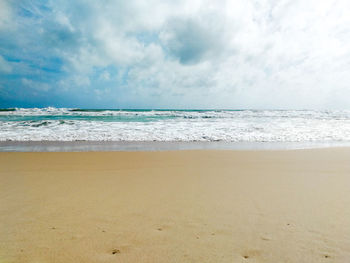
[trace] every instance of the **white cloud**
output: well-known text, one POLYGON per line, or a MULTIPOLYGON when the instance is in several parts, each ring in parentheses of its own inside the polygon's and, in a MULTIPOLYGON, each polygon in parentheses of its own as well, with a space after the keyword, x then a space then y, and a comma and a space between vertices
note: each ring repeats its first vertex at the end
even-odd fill
MULTIPOLYGON (((326 108, 349 107, 345 99, 350 93, 350 17, 347 12, 350 8, 350 2, 343 0, 308 1, 296 0, 233 0, 211 1, 203 0, 187 1, 183 0, 169 1, 152 0, 148 1, 130 0, 78 1, 51 1, 49 6, 52 10, 51 15, 43 16, 43 21, 40 25, 43 39, 47 41, 45 45, 55 47, 54 52, 64 60, 63 68, 67 74, 59 83, 65 83, 64 90, 70 85, 72 89, 91 85, 91 96, 99 92, 99 97, 117 98, 120 104, 123 98, 134 105, 143 105, 173 107, 264 108, 326 108), (96 91, 96 87, 92 87, 98 79, 109 83, 104 92, 96 91), (117 68, 117 77, 105 70, 109 67, 117 68)), ((5 0, 0 0, 0 5, 7 6, 5 0)), ((4 64, 0 57, 0 66, 4 64)))
POLYGON ((49 90, 50 90, 50 86, 46 83, 43 83, 38 81, 34 81, 29 79, 23 78, 22 80, 22 84, 26 87, 31 89, 34 90, 41 92, 45 92, 49 90))
POLYGON ((7 0, 0 0, 0 30, 6 29, 11 27, 11 19, 12 17, 10 5, 9 5, 7 0))

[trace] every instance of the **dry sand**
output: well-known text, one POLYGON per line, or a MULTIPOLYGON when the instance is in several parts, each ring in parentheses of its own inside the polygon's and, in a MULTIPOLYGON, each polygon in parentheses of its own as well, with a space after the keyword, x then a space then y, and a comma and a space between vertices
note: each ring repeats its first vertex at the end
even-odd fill
POLYGON ((186 151, 164 152, 93 152, 71 153, 0 153, 0 262, 57 262, 61 263, 80 262, 285 262, 350 262, 350 149, 341 148, 335 149, 284 151, 186 151))

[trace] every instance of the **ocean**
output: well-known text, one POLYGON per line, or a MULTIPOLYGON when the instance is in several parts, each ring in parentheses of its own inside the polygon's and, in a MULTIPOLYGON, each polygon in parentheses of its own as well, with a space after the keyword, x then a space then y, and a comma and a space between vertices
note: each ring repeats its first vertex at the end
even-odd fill
POLYGON ((105 109, 86 109, 56 108, 50 107, 48 108, 17 108, 0 110, 0 141, 96 141, 133 142, 233 142, 241 143, 252 142, 307 142, 350 142, 350 111, 281 110, 135 110, 105 109))

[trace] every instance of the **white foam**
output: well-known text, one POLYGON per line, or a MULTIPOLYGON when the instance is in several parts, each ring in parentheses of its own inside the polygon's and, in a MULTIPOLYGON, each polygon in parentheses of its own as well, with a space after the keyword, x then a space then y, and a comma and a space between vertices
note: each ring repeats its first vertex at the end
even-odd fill
POLYGON ((3 117, 0 122, 0 141, 76 141, 80 140, 93 141, 218 141, 241 142, 306 142, 323 141, 346 142, 350 141, 350 111, 255 111, 251 110, 241 111, 129 111, 101 111, 95 112, 77 111, 61 108, 45 108, 43 109, 19 109, 9 112, 0 112, 3 117), (88 119, 89 116, 101 117, 116 116, 127 116, 131 119, 116 120, 112 119, 88 119), (25 116, 29 118, 23 120, 6 120, 7 117, 25 116), (145 117, 145 121, 135 121, 137 117, 145 117), (88 117, 83 119, 74 119, 74 116, 83 116, 88 117), (39 120, 33 117, 42 116, 39 120), (65 117, 70 115, 70 119, 65 117))

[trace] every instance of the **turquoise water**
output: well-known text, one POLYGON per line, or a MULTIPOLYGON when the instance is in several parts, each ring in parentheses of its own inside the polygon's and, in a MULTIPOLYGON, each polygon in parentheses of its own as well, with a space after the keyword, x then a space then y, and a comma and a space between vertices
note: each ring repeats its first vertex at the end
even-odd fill
POLYGON ((312 142, 316 141, 335 142, 350 142, 350 111, 279 110, 173 110, 167 109, 155 110, 89 109, 51 108, 24 108, 0 109, 0 141, 134 141, 176 141, 180 142, 207 141, 240 142, 312 142))
MULTIPOLYGON (((0 121, 32 121, 55 120, 78 120, 93 121, 116 122, 147 122, 161 120, 181 118, 216 118, 219 116, 199 116, 187 115, 184 113, 198 113, 200 114, 214 112, 223 112, 219 110, 165 110, 167 109, 155 110, 139 109, 135 110, 113 109, 69 109, 65 112, 63 114, 59 112, 55 113, 49 112, 36 115, 33 110, 30 115, 29 111, 24 113, 22 109, 0 109, 2 113, 8 112, 12 114, 6 114, 0 115, 0 121)), ((241 111, 239 110, 228 110, 231 111, 241 111)))

